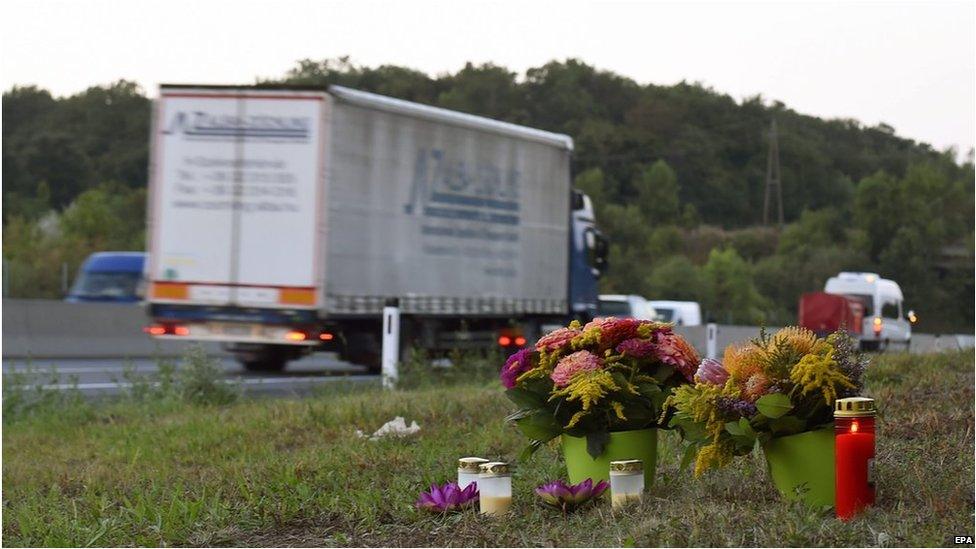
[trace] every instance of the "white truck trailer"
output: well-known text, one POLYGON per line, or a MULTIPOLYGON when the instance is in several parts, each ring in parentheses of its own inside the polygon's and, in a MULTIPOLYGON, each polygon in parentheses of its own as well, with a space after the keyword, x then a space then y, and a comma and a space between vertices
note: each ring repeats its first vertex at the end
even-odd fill
POLYGON ((155 102, 151 145, 147 267, 149 331, 154 337, 224 342, 248 369, 282 369, 289 360, 316 350, 336 350, 346 359, 377 367, 379 357, 380 313, 385 302, 398 299, 404 319, 404 344, 435 350, 496 344, 516 348, 535 336, 543 324, 593 316, 597 304, 596 280, 605 264, 606 243, 596 228, 588 198, 570 189, 570 137, 336 86, 317 89, 163 85, 155 102))

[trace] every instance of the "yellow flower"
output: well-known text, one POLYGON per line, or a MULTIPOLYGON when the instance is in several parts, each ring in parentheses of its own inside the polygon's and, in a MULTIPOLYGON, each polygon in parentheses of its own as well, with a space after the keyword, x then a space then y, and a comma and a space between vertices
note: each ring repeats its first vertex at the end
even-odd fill
POLYGON ((768 348, 775 348, 787 345, 791 347, 799 354, 807 354, 813 351, 814 347, 818 340, 816 334, 805 328, 795 326, 791 326, 779 330, 771 339, 768 348))
POLYGON ((571 418, 570 420, 564 428, 568 429, 572 428, 577 425, 579 421, 583 419, 587 415, 588 411, 577 411, 571 418))
POLYGON ((627 419, 624 414, 624 411, 622 403, 615 401, 610 403, 612 408, 617 416, 620 420, 626 421, 627 419))
POLYGON ((852 388, 854 385, 840 369, 837 363, 833 359, 833 350, 832 348, 821 354, 806 354, 793 369, 790 375, 790 379, 804 395, 808 393, 818 391, 822 394, 827 405, 831 406, 837 397, 838 388, 852 388))
POLYGON ((679 385, 672 394, 668 398, 663 407, 665 413, 671 406, 690 417, 694 422, 705 422, 705 431, 712 436, 717 438, 724 429, 725 419, 719 416, 719 411, 714 401, 723 394, 723 388, 709 384, 700 384, 696 385, 679 385))
POLYGON ((702 475, 707 469, 724 466, 731 462, 733 455, 731 443, 727 441, 714 442, 699 449, 696 458, 694 474, 697 477, 702 475))
POLYGON ((611 374, 604 370, 595 370, 593 371, 582 371, 573 376, 567 386, 552 393, 549 400, 562 396, 567 397, 567 401, 579 401, 584 411, 587 410, 610 392, 620 390, 614 381, 611 374))

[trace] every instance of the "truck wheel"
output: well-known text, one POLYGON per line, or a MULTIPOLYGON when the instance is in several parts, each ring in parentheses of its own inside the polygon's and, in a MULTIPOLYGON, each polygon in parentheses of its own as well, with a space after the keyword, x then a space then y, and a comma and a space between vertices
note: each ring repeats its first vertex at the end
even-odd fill
POLYGON ((293 349, 287 348, 283 349, 278 346, 262 346, 255 348, 241 348, 234 351, 235 356, 237 360, 247 371, 256 372, 278 372, 283 371, 290 359, 298 358, 293 349))
POLYGON ((349 362, 360 365, 365 366, 369 374, 377 374, 381 372, 382 363, 381 346, 376 335, 371 333, 363 332, 358 332, 347 335, 345 349, 340 354, 340 358, 349 362))
POLYGON ((860 341, 860 347, 861 351, 868 352, 874 352, 879 351, 880 342, 876 341, 860 341))
POLYGON ((288 361, 281 357, 270 357, 263 359, 251 359, 247 360, 243 359, 238 359, 239 363, 249 372, 278 372, 283 371, 288 361))

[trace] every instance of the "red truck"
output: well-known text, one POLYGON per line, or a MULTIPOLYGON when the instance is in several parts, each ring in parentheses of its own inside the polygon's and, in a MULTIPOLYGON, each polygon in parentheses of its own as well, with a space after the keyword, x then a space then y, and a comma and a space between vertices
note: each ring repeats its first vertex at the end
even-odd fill
POLYGON ((856 298, 841 295, 822 292, 809 292, 802 295, 799 304, 799 325, 809 329, 821 336, 838 330, 843 329, 854 335, 861 335, 865 309, 864 304, 856 298))

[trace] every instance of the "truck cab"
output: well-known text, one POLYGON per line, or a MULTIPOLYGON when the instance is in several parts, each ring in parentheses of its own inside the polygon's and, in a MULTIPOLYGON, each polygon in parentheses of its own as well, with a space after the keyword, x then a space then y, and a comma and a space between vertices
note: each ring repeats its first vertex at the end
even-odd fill
POLYGON ((598 280, 607 269, 608 241, 597 228, 593 206, 590 197, 574 189, 571 202, 572 211, 570 259, 570 301, 572 309, 572 316, 587 321, 598 315, 598 280))
POLYGON ((909 350, 911 338, 911 322, 907 317, 904 308, 904 298, 900 287, 895 281, 882 278, 878 273, 858 272, 842 272, 826 281, 824 291, 829 294, 842 295, 859 301, 864 307, 862 330, 860 337, 861 348, 865 350, 877 350, 897 348, 909 350))
POLYGON ((71 289, 64 301, 75 303, 84 302, 135 303, 142 299, 144 282, 143 275, 146 254, 142 252, 99 252, 90 255, 81 266, 71 289))

